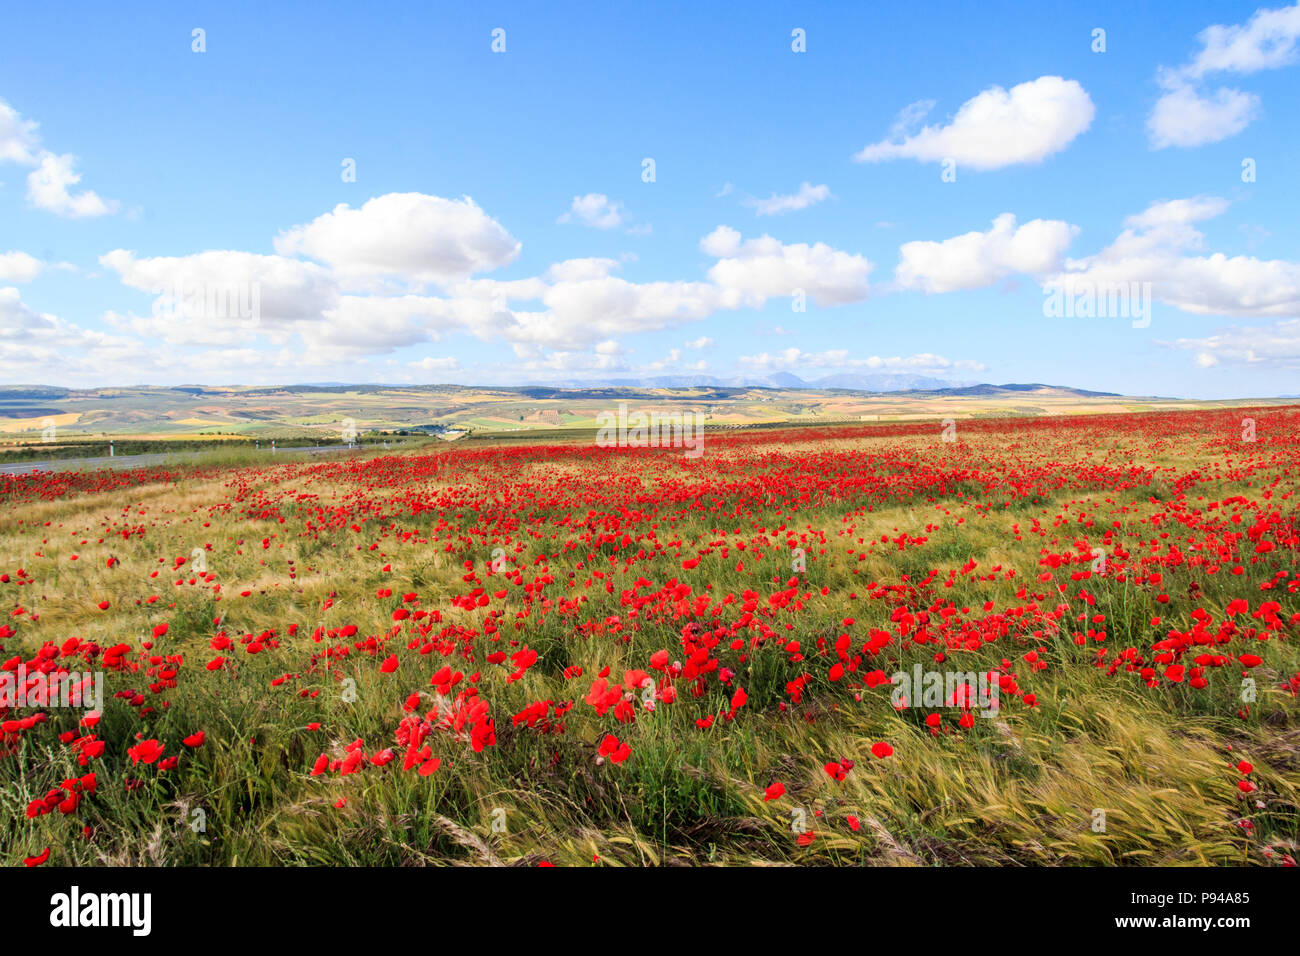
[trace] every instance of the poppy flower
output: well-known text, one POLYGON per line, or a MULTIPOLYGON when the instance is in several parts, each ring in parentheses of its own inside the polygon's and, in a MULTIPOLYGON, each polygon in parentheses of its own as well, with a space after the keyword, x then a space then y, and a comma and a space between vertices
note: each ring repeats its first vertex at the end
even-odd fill
POLYGON ((131 759, 133 764, 138 764, 142 762, 148 765, 156 762, 161 756, 166 746, 155 739, 147 739, 127 749, 127 754, 131 759))

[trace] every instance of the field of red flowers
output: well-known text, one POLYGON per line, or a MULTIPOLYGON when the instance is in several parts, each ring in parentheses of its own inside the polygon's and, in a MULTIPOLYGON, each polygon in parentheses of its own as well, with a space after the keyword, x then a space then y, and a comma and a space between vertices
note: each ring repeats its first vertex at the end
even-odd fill
POLYGON ((4 861, 13 865, 330 864, 1198 864, 1294 865, 1300 825, 1300 408, 1286 406, 1174 413, 961 421, 949 442, 937 422, 708 434, 704 454, 579 443, 460 444, 335 462, 0 478, 0 787, 4 861))

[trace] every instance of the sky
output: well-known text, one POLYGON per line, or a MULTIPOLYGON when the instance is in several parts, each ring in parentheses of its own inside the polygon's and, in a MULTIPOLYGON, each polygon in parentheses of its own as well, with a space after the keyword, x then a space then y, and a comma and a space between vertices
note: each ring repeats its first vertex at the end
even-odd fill
POLYGON ((739 377, 909 373, 955 382, 1040 382, 1131 394, 1213 398, 1300 395, 1300 122, 1300 6, 1192 2, 1067 4, 648 3, 386 4, 33 4, 7 9, 0 37, 0 384, 95 386, 328 382, 514 384, 677 376, 739 377))

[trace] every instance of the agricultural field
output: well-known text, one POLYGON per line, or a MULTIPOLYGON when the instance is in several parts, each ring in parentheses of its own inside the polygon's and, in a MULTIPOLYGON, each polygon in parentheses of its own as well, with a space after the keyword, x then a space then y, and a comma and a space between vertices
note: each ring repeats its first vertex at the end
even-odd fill
POLYGON ((605 387, 601 388, 342 385, 274 387, 206 386, 71 389, 42 386, 0 386, 0 453, 20 447, 39 453, 52 442, 121 439, 186 442, 240 439, 336 441, 346 421, 361 431, 493 434, 595 428, 597 416, 616 402, 669 403, 703 414, 713 426, 753 426, 795 421, 807 424, 868 421, 928 420, 947 414, 974 416, 1086 414, 1214 407, 1241 403, 1117 395, 1049 385, 980 386, 898 392, 872 392, 850 389, 702 386, 687 388, 605 387))
POLYGON ((5 682, 0 742, 0 854, 9 865, 705 865, 709 864, 962 865, 1295 865, 1300 823, 1300 408, 1279 406, 964 419, 705 431, 702 455, 533 432, 507 442, 476 439, 336 459, 0 477, 0 654, 5 682))

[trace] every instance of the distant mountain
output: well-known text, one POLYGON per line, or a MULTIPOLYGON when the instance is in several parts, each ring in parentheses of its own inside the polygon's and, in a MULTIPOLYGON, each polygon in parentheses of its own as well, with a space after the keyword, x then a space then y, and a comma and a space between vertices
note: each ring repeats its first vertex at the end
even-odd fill
POLYGON ((37 398, 46 399, 64 398, 70 393, 69 389, 55 386, 14 384, 16 385, 0 386, 0 399, 8 399, 12 400, 37 398))
POLYGON ((807 381, 792 373, 780 372, 767 375, 748 375, 725 378, 703 375, 673 375, 638 378, 557 381, 519 386, 520 389, 564 389, 573 390, 618 389, 713 388, 735 389, 758 388, 815 390, 837 389, 876 394, 912 392, 950 396, 986 396, 1012 392, 1017 393, 1050 392, 1060 395, 1068 394, 1083 397, 1115 397, 1116 393, 1034 383, 1001 385, 957 382, 911 373, 840 373, 807 381))
POLYGON ((793 373, 784 371, 765 374, 748 374, 726 377, 703 375, 674 375, 592 380, 570 380, 531 384, 536 385, 577 389, 611 387, 636 388, 679 388, 708 387, 802 389, 847 389, 859 391, 883 392, 929 388, 944 388, 964 384, 941 379, 906 373, 840 373, 809 381, 793 373))
POLYGON ((950 381, 921 375, 905 373, 839 373, 814 380, 806 387, 823 388, 837 388, 877 392, 937 389, 950 388, 962 383, 954 383, 950 381))
POLYGON ((807 381, 788 371, 769 374, 722 377, 703 375, 675 375, 597 380, 571 380, 533 383, 515 386, 434 384, 414 385, 328 382, 256 387, 227 386, 219 388, 190 385, 172 386, 134 386, 127 389, 109 387, 77 390, 45 385, 20 385, 0 386, 0 402, 40 399, 55 400, 68 398, 111 397, 130 391, 148 395, 180 394, 193 399, 208 396, 228 397, 232 389, 243 395, 303 394, 352 392, 369 393, 436 389, 451 392, 511 392, 536 397, 567 392, 586 392, 591 397, 604 397, 640 389, 711 389, 730 398, 748 389, 811 390, 842 390, 868 394, 918 393, 939 396, 992 396, 1009 393, 1047 393, 1085 397, 1115 397, 1119 394, 1038 383, 996 385, 984 383, 959 383, 911 373, 841 373, 807 381))
POLYGON ((1063 386, 1056 386, 1041 384, 1008 384, 1002 385, 979 384, 961 387, 949 387, 933 389, 916 389, 930 394, 949 396, 988 396, 1011 392, 1019 393, 1048 392, 1073 395, 1081 397, 1119 397, 1119 393, 1095 391, 1063 386))
POLYGON ((813 387, 796 375, 785 371, 768 375, 751 375, 724 377, 694 374, 583 380, 572 379, 529 383, 522 387, 544 387, 578 389, 603 388, 673 388, 718 387, 808 388, 813 387))

